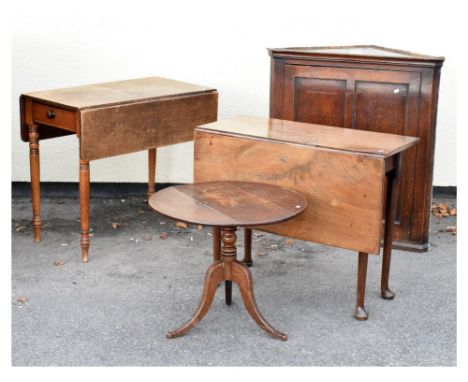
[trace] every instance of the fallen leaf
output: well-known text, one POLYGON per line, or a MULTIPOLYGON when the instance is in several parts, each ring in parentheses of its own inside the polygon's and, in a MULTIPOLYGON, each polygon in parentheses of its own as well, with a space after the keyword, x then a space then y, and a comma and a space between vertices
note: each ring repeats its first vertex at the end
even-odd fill
POLYGON ((25 230, 26 228, 26 226, 22 225, 16 225, 16 229, 15 227, 16 232, 21 232, 25 230))
POLYGON ((55 262, 54 260, 54 265, 60 267, 64 265, 66 263, 62 260, 56 260, 55 262))
POLYGON ((23 305, 27 303, 28 299, 27 296, 19 296, 16 300, 17 303, 19 304, 23 304, 23 305))
POLYGON ((451 210, 448 204, 440 203, 436 204, 433 204, 431 208, 432 214, 437 217, 439 218, 446 217, 450 216, 450 212, 451 210))
POLYGON ((203 230, 204 226, 202 225, 198 225, 197 228, 199 230, 203 230))
POLYGON ((112 228, 115 229, 116 229, 122 225, 119 223, 114 222, 113 224, 112 222, 112 228))
POLYGON ((285 244, 289 246, 290 246, 294 245, 295 241, 295 240, 290 238, 290 239, 285 240, 285 244))
POLYGON ((188 229, 186 228, 188 227, 186 223, 182 222, 177 222, 175 225, 180 228, 188 229))
POLYGON ((451 208, 449 212, 450 216, 455 216, 457 215, 457 211, 456 208, 451 208))
POLYGON ((278 245, 270 245, 271 248, 276 250, 278 253, 279 248, 278 245))
POLYGON ((160 237, 162 240, 166 240, 168 237, 169 236, 167 232, 162 232, 160 236, 160 237))
POLYGON ((445 228, 445 232, 449 232, 453 234, 454 235, 456 234, 457 230, 456 226, 449 226, 445 228))
POLYGON ((257 256, 263 256, 267 255, 267 252, 263 251, 258 251, 257 254, 257 256))
POLYGON ((158 224, 162 225, 165 225, 166 223, 167 222, 163 221, 158 224))

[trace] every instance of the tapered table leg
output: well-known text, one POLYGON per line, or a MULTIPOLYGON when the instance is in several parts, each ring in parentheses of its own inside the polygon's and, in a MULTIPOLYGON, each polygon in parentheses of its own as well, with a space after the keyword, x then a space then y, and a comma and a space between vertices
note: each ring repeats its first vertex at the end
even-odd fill
POLYGON ((393 233, 396 216, 398 200, 398 193, 399 189, 398 180, 400 160, 397 157, 397 164, 396 169, 387 174, 387 192, 385 214, 385 221, 384 238, 381 283, 381 295, 383 299, 390 300, 394 298, 395 294, 389 288, 389 276, 392 251, 393 233))
POLYGON ((148 200, 151 196, 151 195, 155 193, 155 177, 156 167, 157 149, 153 148, 148 150, 148 190, 147 194, 148 200))
POLYGON ((86 263, 88 260, 90 242, 89 233, 89 214, 90 192, 90 177, 89 162, 80 159, 80 177, 79 182, 80 204, 80 215, 81 233, 81 237, 80 241, 82 252, 82 261, 86 263))
POLYGON ((244 228, 244 257, 242 261, 245 264, 249 267, 253 265, 252 256, 252 252, 251 254, 252 248, 252 229, 250 228, 244 228))
POLYGON ((232 281, 228 280, 226 280, 225 283, 225 299, 226 305, 230 306, 232 303, 232 281))
POLYGON ((357 320, 367 320, 368 314, 365 309, 364 305, 365 299, 365 293, 367 272, 368 262, 368 254, 363 252, 359 252, 358 269, 357 285, 357 289, 356 306, 354 316, 357 320))
POLYGON ((29 146, 31 186, 32 202, 33 216, 32 223, 34 235, 34 240, 38 243, 41 239, 41 227, 40 204, 40 167, 39 144, 39 135, 38 126, 34 124, 29 124, 29 146))

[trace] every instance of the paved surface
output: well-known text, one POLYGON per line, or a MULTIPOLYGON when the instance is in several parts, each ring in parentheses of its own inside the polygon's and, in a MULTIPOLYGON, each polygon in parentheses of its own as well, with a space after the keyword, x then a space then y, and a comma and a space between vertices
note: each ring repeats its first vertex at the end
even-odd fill
MULTIPOLYGON (((258 306, 271 325, 290 335, 287 343, 272 339, 253 322, 245 311, 237 288, 233 287, 233 305, 225 307, 221 287, 211 309, 203 321, 185 337, 168 340, 164 334, 188 320, 199 302, 204 274, 212 258, 210 229, 190 226, 187 231, 148 209, 142 198, 124 199, 94 199, 91 211, 94 234, 92 238, 90 263, 80 263, 78 202, 74 199, 46 199, 41 206, 45 225, 42 243, 34 244, 29 222, 31 214, 29 199, 14 199, 12 208, 12 365, 234 365, 295 366, 376 365, 456 365, 456 236, 438 231, 456 222, 454 217, 433 220, 431 241, 434 247, 427 253, 411 253, 394 251, 390 286, 397 294, 393 301, 382 300, 378 294, 381 257, 372 256, 369 260, 366 307, 370 316, 367 322, 356 322, 352 316, 355 299, 357 256, 352 252, 299 241, 291 243, 276 235, 254 236, 254 265, 252 269, 258 306), (169 233, 166 241, 159 238, 162 232, 169 233)), ((437 198, 436 202, 455 204, 456 200, 437 198)))

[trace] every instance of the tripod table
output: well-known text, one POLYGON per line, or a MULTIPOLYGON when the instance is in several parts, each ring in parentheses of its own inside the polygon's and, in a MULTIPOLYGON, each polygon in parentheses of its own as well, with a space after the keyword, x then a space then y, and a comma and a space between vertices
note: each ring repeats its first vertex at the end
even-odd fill
POLYGON ((286 340, 287 336, 273 328, 263 317, 259 311, 254 297, 252 276, 247 266, 236 259, 236 233, 237 227, 264 225, 282 222, 290 219, 304 211, 307 205, 305 198, 297 192, 282 187, 248 182, 211 182, 176 186, 164 189, 153 195, 149 201, 150 206, 160 213, 176 220, 191 223, 212 226, 218 234, 213 237, 214 249, 214 261, 210 266, 206 273, 202 298, 198 308, 192 318, 185 325, 167 334, 168 338, 178 337, 186 333, 203 318, 211 306, 217 287, 221 282, 225 280, 225 290, 226 304, 231 305, 232 280, 238 285, 247 311, 260 327, 276 339, 286 340), (218 245, 219 233, 221 238, 222 246, 218 251, 218 245))

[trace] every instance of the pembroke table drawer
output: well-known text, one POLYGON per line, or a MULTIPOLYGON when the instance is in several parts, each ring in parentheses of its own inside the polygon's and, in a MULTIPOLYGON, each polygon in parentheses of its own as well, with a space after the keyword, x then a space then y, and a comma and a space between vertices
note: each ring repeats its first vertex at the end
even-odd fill
POLYGON ((34 122, 59 128, 70 131, 76 132, 76 121, 77 117, 76 112, 44 104, 33 102, 32 107, 32 116, 34 122))

